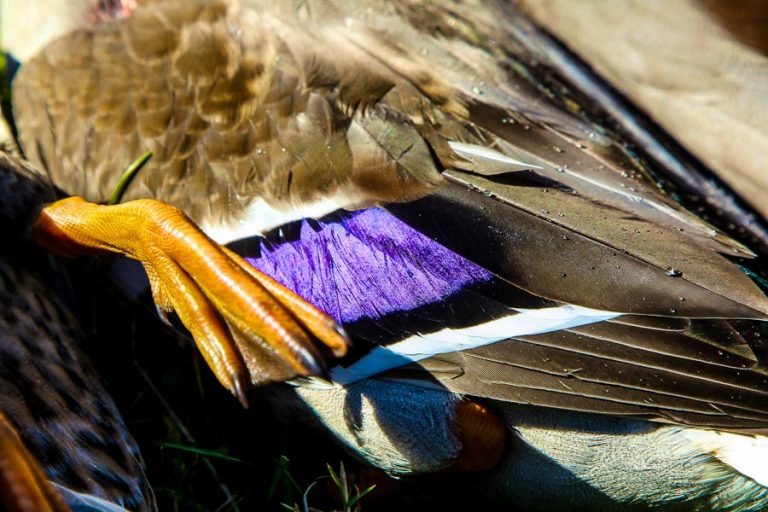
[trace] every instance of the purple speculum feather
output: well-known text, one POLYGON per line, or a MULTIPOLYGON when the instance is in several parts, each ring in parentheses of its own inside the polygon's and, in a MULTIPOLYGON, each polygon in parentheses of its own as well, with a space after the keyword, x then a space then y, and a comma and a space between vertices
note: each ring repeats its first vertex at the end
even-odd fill
POLYGON ((274 278, 340 322, 350 323, 363 318, 377 318, 394 312, 411 310, 421 306, 439 301, 456 293, 465 287, 492 280, 492 274, 412 228, 385 210, 374 208, 342 215, 331 221, 308 222, 302 220, 297 239, 275 243, 261 241, 261 256, 246 259, 251 265, 274 278))

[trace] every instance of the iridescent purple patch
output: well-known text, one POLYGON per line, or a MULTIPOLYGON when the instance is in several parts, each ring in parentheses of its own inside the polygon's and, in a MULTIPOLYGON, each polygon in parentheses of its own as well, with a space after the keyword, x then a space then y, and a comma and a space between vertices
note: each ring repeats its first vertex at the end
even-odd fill
POLYGON ((319 223, 319 229, 313 228, 309 222, 302 222, 299 237, 295 240, 274 244, 261 242, 261 257, 245 259, 254 267, 273 277, 342 323, 349 323, 365 317, 376 318, 398 311, 406 311, 441 300, 456 293, 467 286, 491 280, 492 274, 413 229, 383 209, 376 208, 347 214, 334 221, 319 223))

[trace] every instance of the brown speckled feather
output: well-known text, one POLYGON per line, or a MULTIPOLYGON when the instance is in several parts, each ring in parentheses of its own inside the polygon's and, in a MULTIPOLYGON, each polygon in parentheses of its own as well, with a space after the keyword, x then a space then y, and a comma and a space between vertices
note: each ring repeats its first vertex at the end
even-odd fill
POLYGON ((423 194, 439 176, 423 140, 409 123, 402 125, 399 112, 371 108, 393 85, 359 62, 360 56, 347 55, 338 66, 314 52, 294 50, 286 41, 301 27, 286 27, 285 39, 275 18, 246 8, 228 7, 226 2, 158 2, 136 12, 131 19, 80 31, 56 42, 26 66, 17 84, 16 109, 29 157, 45 165, 55 182, 65 183, 67 191, 93 199, 103 199, 115 185, 121 168, 148 147, 156 153, 151 164, 138 178, 125 198, 160 197, 180 207, 205 226, 223 225, 248 218, 247 210, 254 202, 265 201, 275 210, 290 210, 326 196, 339 196, 340 206, 364 205, 423 194), (366 116, 352 117, 365 110, 366 116))

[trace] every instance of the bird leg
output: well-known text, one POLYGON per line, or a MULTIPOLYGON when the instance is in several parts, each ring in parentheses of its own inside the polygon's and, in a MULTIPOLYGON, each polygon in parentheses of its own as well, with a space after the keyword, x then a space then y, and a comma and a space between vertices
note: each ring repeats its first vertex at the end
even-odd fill
POLYGON ((162 312, 174 311, 190 332, 208 364, 220 382, 245 404, 244 392, 248 378, 254 384, 303 376, 322 374, 326 366, 319 347, 324 346, 335 356, 344 356, 349 342, 342 328, 332 319, 294 293, 250 266, 238 256, 210 239, 181 211, 161 201, 145 199, 107 206, 90 203, 79 197, 71 197, 48 205, 42 211, 32 232, 35 240, 50 251, 66 256, 92 255, 115 253, 140 261, 148 275, 155 303, 162 312))
POLYGON ((39 463, 26 448, 17 432, 5 415, 0 411, 0 502, 2 509, 11 512, 66 512, 70 510, 60 495, 49 483, 39 463))

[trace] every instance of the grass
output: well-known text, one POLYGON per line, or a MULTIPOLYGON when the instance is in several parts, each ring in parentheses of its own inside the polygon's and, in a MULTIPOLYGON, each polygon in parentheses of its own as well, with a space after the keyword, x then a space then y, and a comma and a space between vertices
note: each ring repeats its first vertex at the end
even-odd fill
POLYGON ((339 473, 336 474, 330 464, 326 464, 330 476, 339 491, 341 495, 341 504, 343 512, 359 512, 361 509, 361 500, 375 489, 376 485, 372 485, 361 491, 357 485, 353 485, 354 495, 350 491, 343 462, 339 463, 339 473))
POLYGON ((331 479, 339 495, 339 500, 332 510, 342 512, 362 512, 362 499, 371 493, 376 488, 375 484, 361 491, 357 485, 350 485, 343 462, 339 462, 339 470, 337 474, 330 464, 326 464, 328 475, 318 477, 303 490, 296 481, 290 472, 289 459, 285 456, 281 456, 270 489, 270 497, 282 479, 286 481, 292 486, 294 490, 301 493, 301 503, 290 504, 283 502, 279 503, 284 509, 293 512, 316 512, 322 509, 310 506, 309 494, 323 479, 331 479))
POLYGON ((120 203, 125 192, 137 174, 149 161, 153 155, 153 151, 147 151, 130 164, 122 174, 112 194, 106 204, 109 205, 115 205, 120 203))

